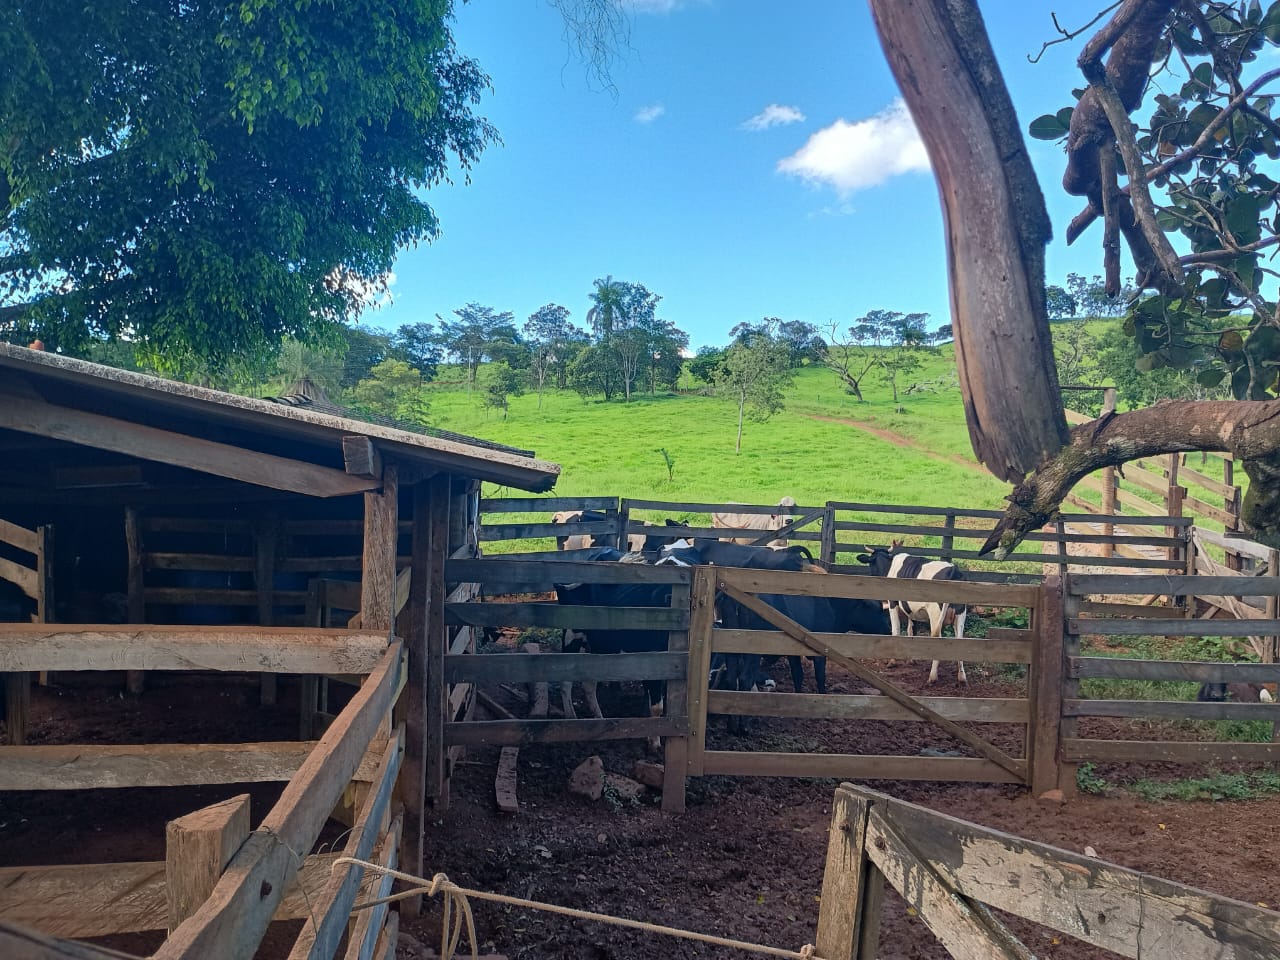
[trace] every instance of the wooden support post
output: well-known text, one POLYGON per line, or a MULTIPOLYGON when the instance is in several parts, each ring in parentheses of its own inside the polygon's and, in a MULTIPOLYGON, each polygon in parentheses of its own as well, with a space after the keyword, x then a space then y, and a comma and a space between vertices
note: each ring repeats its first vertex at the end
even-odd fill
MULTIPOLYGON (((36 615, 38 622, 47 623, 55 622, 55 579, 53 574, 54 560, 54 527, 49 525, 37 527, 36 571, 38 587, 37 608, 36 615)), ((40 685, 45 686, 49 681, 49 671, 41 671, 38 676, 40 685)))
POLYGON ((1028 686, 1031 700, 1027 747, 1032 795, 1037 797, 1058 787, 1059 777, 1058 764, 1059 732, 1062 720, 1062 685, 1064 665, 1063 642, 1065 625, 1063 603, 1063 579, 1050 575, 1043 581, 1033 615, 1034 636, 1028 686))
POLYGON ((820 558, 828 568, 835 564, 836 554, 836 546, 835 509, 832 502, 827 502, 822 523, 820 554, 820 558))
MULTIPOLYGON (((426 589, 426 599, 422 642, 426 657, 424 745, 424 761, 426 773, 425 796, 439 813, 447 810, 449 804, 448 749, 445 743, 445 727, 449 720, 449 687, 444 675, 444 662, 449 640, 444 611, 446 594, 444 574, 448 538, 450 481, 448 474, 441 474, 429 480, 426 540, 427 550, 422 578, 426 589)), ((414 583, 420 579, 415 569, 414 583)))
MULTIPOLYGON (((1062 623, 1063 632, 1062 645, 1063 663, 1061 689, 1061 697, 1062 701, 1079 699, 1080 680, 1071 678, 1065 667, 1080 655, 1080 639, 1078 634, 1070 632, 1068 622, 1064 619, 1062 623)), ((1068 800, 1078 794, 1077 779, 1078 763, 1058 763, 1058 788, 1068 800)), ((1078 718, 1071 716, 1062 716, 1058 726, 1059 743, 1078 737, 1078 718)), ((1064 599, 1064 605, 1076 602, 1071 596, 1069 581, 1065 581, 1066 594, 1069 599, 1064 599)))
POLYGON ((1063 579, 1068 575, 1068 552, 1065 522, 1059 519, 1055 522, 1055 528, 1057 539, 1058 569, 1058 576, 1063 579))
MULTIPOLYGON (((665 812, 680 813, 685 812, 689 742, 689 736, 669 736, 664 739, 664 766, 662 808, 665 812)), ((686 679, 667 681, 664 702, 664 716, 671 718, 688 718, 688 689, 697 679, 686 675, 686 679)), ((669 631, 668 648, 669 652, 685 654, 686 670, 689 663, 689 630, 669 631)), ((688 585, 677 584, 672 586, 670 604, 673 609, 689 610, 691 591, 688 585)))
POLYGON ((468 543, 468 517, 467 504, 469 492, 469 482, 466 478, 454 476, 451 481, 450 494, 448 552, 450 556, 468 543))
MULTIPOLYGON (((532 719, 545 719, 549 712, 549 685, 547 681, 535 681, 526 684, 526 695, 531 705, 528 716, 532 719)), ((542 654, 541 644, 536 642, 529 642, 521 645, 521 652, 532 655, 542 654)), ((562 681, 570 684, 573 681, 562 681)))
POLYGON ((386 631, 389 636, 393 628, 396 585, 396 551, 398 532, 398 474, 396 465, 390 464, 384 467, 382 491, 364 493, 364 512, 361 606, 361 628, 368 631, 386 631))
POLYGON ((623 498, 620 502, 617 518, 616 548, 624 552, 629 549, 629 536, 627 531, 630 515, 629 502, 623 498))
POLYGON ((828 960, 873 960, 877 955, 881 906, 883 894, 883 876, 866 855, 866 831, 870 804, 843 784, 835 793, 815 944, 818 955, 828 960))
POLYGON ((249 835, 250 825, 249 794, 242 794, 171 821, 166 826, 166 896, 168 908, 168 932, 172 931, 200 908, 209 897, 227 865, 249 835))
POLYGON ((703 770, 707 721, 708 690, 715 615, 715 569, 709 566, 696 566, 694 570, 690 596, 690 615, 688 635, 689 652, 688 665, 688 699, 689 737, 687 771, 689 775, 701 775, 703 770))
MULTIPOLYGON (((257 593, 258 625, 263 626, 274 625, 274 596, 275 562, 280 525, 274 516, 267 516, 255 524, 254 531, 255 566, 255 586, 257 593)), ((260 703, 265 706, 274 706, 277 699, 277 674, 264 672, 260 677, 260 703)))
MULTIPOLYGON (((438 606, 442 585, 444 550, 451 542, 449 519, 451 515, 449 477, 438 475, 413 487, 413 502, 410 593, 407 606, 409 627, 407 636, 408 670, 405 694, 406 744, 401 776, 401 796, 406 807, 399 859, 406 871, 419 874, 425 861, 425 805, 428 799, 438 798, 443 778, 443 725, 448 693, 443 681, 443 622, 433 620, 433 605, 438 606), (432 623, 441 637, 437 644, 432 644, 432 623)), ((415 915, 421 910, 421 897, 414 897, 401 906, 402 911, 415 915)))
POLYGON ((951 511, 947 511, 945 515, 944 526, 948 532, 944 534, 941 540, 941 546, 942 552, 941 559, 945 560, 949 562, 953 559, 952 554, 954 539, 950 532, 954 530, 956 525, 956 517, 955 513, 951 511))
MULTIPOLYGON (((127 582, 127 605, 129 622, 134 625, 146 623, 143 560, 143 551, 137 509, 128 506, 125 511, 125 531, 128 557, 127 582)), ((129 694, 140 695, 145 688, 145 675, 143 671, 129 670, 126 675, 126 689, 129 694)))

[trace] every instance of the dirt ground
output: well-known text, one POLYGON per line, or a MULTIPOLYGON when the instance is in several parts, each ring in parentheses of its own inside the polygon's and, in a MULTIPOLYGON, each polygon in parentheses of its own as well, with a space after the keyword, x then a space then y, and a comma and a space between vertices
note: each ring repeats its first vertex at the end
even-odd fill
MULTIPOLYGON (((497 750, 475 750, 454 769, 451 807, 428 822, 430 866, 466 886, 793 949, 813 940, 835 781, 707 777, 690 780, 687 813, 663 815, 653 793, 638 805, 583 801, 565 790, 571 769, 592 753, 600 753, 609 772, 626 774, 645 751, 640 741, 522 748, 519 760, 519 815, 498 814, 493 789, 497 750)), ((1280 801, 1145 803, 1129 795, 1085 796, 1064 804, 1035 802, 1013 787, 879 781, 869 786, 947 813, 1078 852, 1091 845, 1103 859, 1252 902, 1280 905, 1280 882, 1270 845, 1280 801)), ((258 708, 256 683, 212 679, 151 690, 138 701, 120 697, 117 686, 53 687, 35 691, 33 742, 243 741, 290 738, 296 723, 296 688, 284 681, 278 707, 258 708)), ((163 822, 246 788, 217 788, 0 794, 0 866, 163 859, 163 822)), ((747 954, 476 901, 474 907, 482 948, 519 960, 562 958, 605 960, 742 957, 747 954)), ((765 720, 745 738, 732 738, 713 720, 712 748, 898 754, 959 748, 920 723, 765 720)), ((879 955, 886 960, 928 960, 947 956, 922 922, 890 896, 879 955)), ((1050 960, 1083 960, 1111 955, 1023 923, 1016 927, 1034 953, 1050 960)), ((1012 674, 969 664, 970 695, 1018 696, 1021 681, 1012 674)), ((429 901, 421 917, 405 918, 401 929, 424 944, 439 947, 439 905, 429 901)), ((641 712, 640 687, 602 688, 601 703, 610 716, 641 712)), ((927 663, 876 664, 901 685, 922 692, 927 663)), ((1188 776, 1203 771, 1153 766, 1140 770, 1098 768, 1102 776, 1188 776)), ((155 948, 161 934, 110 938, 109 945, 138 954, 155 948)), ((279 794, 279 785, 250 786, 255 824, 279 794)), ((284 956, 297 925, 280 925, 260 956, 284 956)), ((1014 749, 1019 743, 1020 727, 983 725, 995 743, 1014 749)), ((861 682, 831 666, 832 692, 865 692, 861 682)), ((944 664, 939 695, 961 695, 952 664, 944 664)), ((518 714, 524 705, 499 689, 493 693, 518 714)), ((791 689, 784 662, 774 670, 780 689, 791 689)), ((420 956, 406 939, 401 960, 420 956)), ((321 840, 335 842, 336 828, 321 840)))

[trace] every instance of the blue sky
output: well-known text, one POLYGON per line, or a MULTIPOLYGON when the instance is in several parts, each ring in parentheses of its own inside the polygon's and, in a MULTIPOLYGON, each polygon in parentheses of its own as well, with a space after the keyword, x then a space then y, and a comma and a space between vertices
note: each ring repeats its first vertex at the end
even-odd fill
MULTIPOLYGON (((454 34, 460 51, 479 60, 494 84, 478 111, 496 125, 504 142, 488 150, 465 184, 435 187, 427 196, 442 222, 440 239, 402 253, 395 266, 391 305, 366 312, 361 322, 382 328, 435 319, 470 301, 513 312, 520 323, 543 304, 560 303, 583 325, 594 279, 606 276, 642 283, 663 298, 658 314, 690 332, 693 345, 724 343, 733 324, 768 316, 845 325, 873 308, 927 312, 933 325, 949 322, 941 219, 935 185, 878 44, 865 3, 829 0, 783 4, 743 0, 631 0, 629 42, 611 61, 612 91, 602 89, 566 43, 562 16, 544 0, 474 0, 457 6, 454 34)), ((1049 5, 1001 0, 981 4, 1024 131, 1031 118, 1069 104, 1071 87, 1083 85, 1074 63, 1080 41, 1051 48, 1038 66, 1026 62, 1054 32, 1049 5)), ((1048 252, 1048 282, 1062 282, 1067 272, 1100 273, 1099 239, 1088 233, 1069 251, 1060 238, 1081 202, 1060 193, 1063 152, 1056 144, 1029 141, 1057 235, 1048 252)), ((1075 0, 1053 6, 1064 25, 1083 26, 1098 10, 1075 0)))

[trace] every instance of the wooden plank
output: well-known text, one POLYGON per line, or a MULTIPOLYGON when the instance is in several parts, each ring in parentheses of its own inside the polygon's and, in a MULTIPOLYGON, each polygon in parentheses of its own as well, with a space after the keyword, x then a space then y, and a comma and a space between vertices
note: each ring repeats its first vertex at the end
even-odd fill
POLYGON ((1152 619, 1167 618, 1170 608, 1160 605, 1147 605, 1132 603, 1118 603, 1087 601, 1073 601, 1068 608, 1073 617, 1084 616, 1090 618, 1126 617, 1137 619, 1152 619))
MULTIPOLYGON (((405 807, 405 821, 400 858, 410 872, 422 869, 425 853, 426 756, 428 739, 427 726, 427 685, 435 679, 429 674, 427 631, 429 594, 430 538, 429 516, 433 495, 432 485, 419 482, 412 487, 412 538, 408 606, 408 626, 404 639, 407 652, 406 689, 404 699, 406 737, 400 787, 405 807)), ((420 900, 405 907, 408 912, 416 915, 420 909, 420 900)))
POLYGON ((26 743, 30 707, 32 674, 28 672, 11 672, 4 675, 6 736, 6 742, 12 747, 20 747, 26 743))
POLYGON ((1115 492, 1117 502, 1134 510, 1143 515, 1150 517, 1162 516, 1164 512, 1162 508, 1141 497, 1126 491, 1122 488, 1118 488, 1115 492))
POLYGON ((1144 596, 1152 594, 1176 595, 1193 594, 1200 596, 1208 594, 1230 596, 1253 595, 1280 596, 1280 578, 1249 578, 1237 576, 1135 575, 1073 575, 1069 582, 1070 593, 1077 596, 1102 595, 1129 595, 1144 596))
MULTIPOLYGON (((1067 658, 1069 675, 1074 678, 1095 678, 1176 681, 1204 683, 1259 683, 1280 681, 1280 665, 1259 663, 1232 663, 1142 660, 1117 658, 1075 656, 1067 658)), ((1215 626, 1230 621, 1215 621, 1215 626)))
MULTIPOLYGON (((86 938, 167 929, 166 862, 157 861, 0 868, 0 923, 13 921, 59 937, 86 938)), ((273 919, 278 921, 310 918, 313 905, 329 877, 338 852, 309 856, 289 886, 273 919)), ((12 956, 0 949, 0 955, 10 960, 12 956)))
POLYGON ((480 532, 480 541, 488 542, 523 539, 550 538, 579 535, 605 535, 617 532, 615 521, 576 521, 562 524, 547 523, 535 523, 482 525, 480 532))
POLYGON ((479 503, 479 511, 480 515, 496 513, 548 513, 577 510, 615 511, 618 507, 618 497, 527 497, 525 498, 510 498, 482 499, 479 503))
POLYGON ((509 603, 505 602, 483 602, 479 603, 448 603, 444 606, 448 624, 487 627, 511 626, 589 630, 658 630, 687 629, 689 612, 665 607, 599 607, 557 604, 549 602, 509 603))
MULTIPOLYGON (((423 748, 425 767, 425 794, 437 812, 442 814, 449 806, 448 768, 444 735, 446 725, 451 719, 444 663, 450 644, 445 620, 447 577, 445 571, 448 546, 452 483, 446 477, 433 478, 428 494, 429 502, 424 534, 426 555, 423 573, 427 595, 423 628, 426 655, 425 714, 425 742, 423 748)), ((416 902, 407 907, 411 912, 416 902)))
POLYGON ((868 513, 901 514, 944 517, 951 512, 958 518, 1000 519, 1003 515, 1002 511, 945 507, 861 503, 851 502, 831 501, 828 505, 835 510, 868 513))
MULTIPOLYGON (((274 588, 276 557, 280 535, 278 518, 270 514, 254 523, 254 583, 257 594, 257 621, 260 626, 274 626, 274 588)), ((277 697, 277 678, 275 673, 265 672, 260 675, 260 702, 265 706, 275 705, 277 697)))
POLYGON ((803 777, 851 779, 926 780, 998 783, 1022 783, 1023 779, 982 758, 968 758, 874 755, 806 754, 745 751, 708 751, 704 753, 704 775, 803 777))
POLYGON ((352 475, 378 480, 383 477, 383 467, 381 455, 370 437, 360 435, 347 435, 341 439, 345 472, 352 475))
MULTIPOLYGON (((814 635, 842 654, 857 659, 950 659, 1000 663, 1031 663, 1032 645, 1029 640, 998 640, 979 638, 934 638, 926 636, 895 636, 818 633, 814 635)), ((720 653, 758 653, 766 655, 811 655, 812 651, 804 644, 776 631, 728 629, 716 628, 712 634, 713 650, 720 653)))
POLYGON ((514 814, 519 813, 519 804, 517 796, 518 770, 518 747, 505 746, 501 748, 495 780, 495 795, 497 806, 500 812, 514 814))
MULTIPOLYGON (((256 608, 260 597, 256 589, 191 588, 171 587, 149 587, 144 590, 145 601, 148 605, 159 604, 188 604, 206 606, 224 606, 256 608)), ((277 590, 272 592, 272 601, 274 605, 306 606, 306 591, 277 590)))
POLYGON ((766 604, 758 598, 732 585, 725 579, 726 571, 721 570, 718 585, 719 590, 758 616, 811 647, 814 652, 828 657, 903 706, 962 741, 981 756, 1000 766, 1021 780, 1025 775, 1025 763, 1013 759, 991 744, 950 720, 940 715, 882 676, 867 668, 858 661, 845 657, 815 637, 812 633, 766 604))
POLYGON ((1057 755, 1062 713, 1062 685, 1064 669, 1063 586, 1061 577, 1049 576, 1042 585, 1040 599, 1033 614, 1038 640, 1035 644, 1028 685, 1031 701, 1031 714, 1026 743, 1031 762, 1031 793, 1036 797, 1056 788, 1059 776, 1057 755))
POLYGON ((299 851, 309 851, 391 705, 399 680, 400 645, 397 641, 387 648, 378 666, 323 737, 260 826, 241 847, 209 899, 163 943, 154 955, 155 960, 189 960, 206 957, 221 960, 250 960, 264 934, 287 883, 299 867, 299 851))
POLYGON ((449 655, 444 657, 444 678, 447 683, 469 682, 478 684, 589 681, 677 680, 687 677, 687 654, 657 651, 641 653, 595 654, 560 654, 533 658, 517 654, 449 655))
POLYGON ((865 848, 868 802, 845 787, 836 789, 829 832, 815 943, 817 953, 827 960, 857 960, 857 950, 862 927, 876 919, 867 915, 865 902, 867 857, 865 848))
POLYGON ((27 567, 0 556, 0 578, 10 582, 17 586, 27 596, 32 599, 39 599, 39 582, 36 570, 27 567))
POLYGON ((365 674, 374 669, 386 647, 386 634, 305 627, 139 626, 2 623, 0 627, 0 672, 31 670, 105 671, 125 669, 142 670, 203 670, 292 673, 346 673, 365 674))
MULTIPOLYGON (((857 695, 737 692, 711 690, 708 695, 707 708, 710 713, 770 717, 817 719, 850 719, 924 722, 924 718, 896 703, 888 697, 875 695, 857 695)), ((918 697, 918 701, 940 715, 956 721, 1026 724, 1029 719, 1029 700, 1017 698, 918 697)))
POLYGON ((1181 469, 1181 475, 1201 487, 1224 498, 1230 498, 1234 496, 1238 488, 1183 465, 1181 469))
POLYGON ((1226 550, 1249 557, 1263 563, 1267 561, 1270 550, 1264 545, 1251 540, 1231 536, 1203 528, 1196 527, 1196 536, 1205 542, 1226 550))
MULTIPOLYGON (((127 595, 128 619, 131 624, 147 623, 146 608, 145 574, 142 557, 144 548, 140 515, 135 507, 125 507, 125 534, 127 554, 127 595)), ((145 673, 140 670, 129 670, 126 675, 126 691, 132 695, 140 695, 145 687, 145 673)))
POLYGON ((39 538, 37 532, 0 518, 0 540, 20 550, 35 555, 39 549, 39 538))
POLYGON ((60 745, 0 747, 0 790, 72 790, 129 787, 162 787, 228 783, 283 782, 292 778, 316 744, 313 740, 230 744, 60 745))
POLYGON ((1274 763, 1280 761, 1280 744, 1263 742, 1168 742, 1113 740, 1095 740, 1080 738, 1064 738, 1061 746, 1063 758, 1068 760, 1104 762, 1159 762, 1196 764, 1211 763, 1274 763))
POLYGON ((955 889, 928 857, 921 854, 914 844, 914 836, 886 819, 885 812, 879 805, 873 805, 869 812, 867 826, 867 853, 889 882, 922 920, 955 960, 1025 960, 1032 955, 991 915, 976 908, 974 904, 955 894, 955 889))
MULTIPOLYGON (((289 960, 327 960, 333 956, 343 936, 364 875, 364 868, 345 863, 334 871, 313 905, 312 922, 304 925, 289 954, 289 960)), ((390 807, 395 783, 403 755, 404 729, 398 728, 382 747, 373 785, 364 798, 343 849, 342 856, 365 860, 369 859, 379 838, 381 825, 390 807)))
MULTIPOLYGON (((682 737, 668 736, 662 742, 663 758, 662 811, 669 813, 681 813, 685 812, 688 769, 689 739, 687 735, 682 737)), ((667 682, 663 703, 663 717, 676 721, 683 721, 687 732, 690 725, 689 700, 689 687, 698 684, 698 678, 688 678, 688 666, 690 659, 689 630, 674 630, 668 633, 667 651, 684 659, 685 669, 682 677, 667 682)), ((671 590, 670 603, 673 608, 691 611, 691 586, 674 585, 671 590)))
MULTIPOLYGON (((991 530, 961 528, 884 524, 865 522, 839 522, 836 527, 845 530, 859 530, 892 534, 945 537, 961 539, 985 540, 991 530)), ((1121 542, 1136 545, 1167 546, 1181 543, 1179 538, 1164 536, 1130 536, 1122 534, 1088 534, 1068 533, 1065 537, 1066 542, 1077 544, 1110 544, 1121 542)), ((1023 539, 1027 542, 1057 543, 1064 538, 1055 532, 1032 532, 1023 539)), ((910 552, 915 553, 917 548, 911 546, 910 552)))
MULTIPOLYGON (((981 555, 978 550, 953 550, 947 553, 941 548, 911 546, 908 550, 911 554, 924 557, 989 562, 1059 563, 1060 554, 1013 552, 1001 562, 991 557, 981 555)), ((1172 569, 1182 569, 1182 561, 1171 561, 1157 557, 1148 557, 1140 553, 1130 558, 1109 558, 1079 554, 1072 554, 1067 562, 1073 566, 1094 566, 1172 569)), ((1125 541, 1121 538, 1113 541, 1118 546, 1122 546, 1125 541)), ((847 544, 841 542, 837 545, 845 553, 847 544)), ((874 546, 888 547, 890 544, 868 544, 874 546)))
POLYGON ((548 589, 556 583, 591 583, 612 584, 627 583, 688 584, 692 582, 692 568, 671 565, 657 566, 592 562, 566 562, 558 559, 569 551, 536 560, 513 560, 504 555, 490 558, 449 560, 446 566, 446 578, 452 582, 480 583, 492 588, 509 584, 547 583, 548 589))
POLYGON ((781 511, 792 515, 813 512, 824 508, 817 506, 791 506, 783 507, 779 504, 752 504, 720 503, 716 504, 633 499, 628 498, 628 505, 631 510, 646 510, 660 512, 689 512, 706 514, 719 513, 732 513, 774 515, 781 511))
POLYGON ((385 637, 392 631, 395 617, 397 533, 398 529, 398 470, 395 464, 387 464, 381 483, 381 491, 364 493, 363 560, 361 582, 361 624, 363 629, 382 631, 385 637))
POLYGON ((340 470, 148 426, 56 404, 30 401, 0 404, 0 428, 50 437, 83 446, 113 451, 140 459, 172 465, 273 489, 320 497, 344 496, 374 488, 376 481, 349 476, 340 470))
POLYGON ((1197 514, 1214 520, 1223 524, 1229 528, 1233 527, 1237 522, 1237 517, 1232 513, 1193 496, 1187 496, 1183 498, 1183 503, 1186 509, 1193 511, 1197 514))
POLYGON ((1144 468, 1141 460, 1124 465, 1124 480, 1133 483, 1146 490, 1159 495, 1167 508, 1168 502, 1169 480, 1161 473, 1157 473, 1144 468))
POLYGON ((167 927, 170 932, 191 915, 208 898, 226 866, 250 832, 250 799, 248 794, 241 794, 167 822, 165 830, 166 842, 165 876, 166 881, 167 927))
POLYGON ((974 581, 928 581, 892 579, 871 576, 817 575, 805 572, 787 572, 734 568, 716 568, 721 579, 730 571, 735 588, 752 593, 839 597, 878 600, 887 599, 941 601, 1000 607, 1032 607, 1037 599, 1038 587, 1029 585, 993 584, 974 581))
POLYGON ((1277 627, 1274 621, 1266 619, 1219 620, 1214 622, 1211 628, 1196 620, 1176 619, 1140 619, 1107 618, 1103 619, 1071 619, 1067 621, 1069 631, 1082 634, 1103 634, 1117 636, 1194 636, 1199 637, 1207 635, 1230 637, 1260 636, 1274 631, 1277 627))
POLYGON ((1272 703, 1209 702, 1187 701, 1069 699, 1063 703, 1064 715, 1079 717, 1085 716, 1108 717, 1155 717, 1171 719, 1225 720, 1280 720, 1280 704, 1272 703))
POLYGON ((201 554, 162 552, 147 552, 142 554, 143 569, 162 570, 189 570, 227 572, 249 572, 255 570, 255 558, 250 556, 240 556, 217 554, 201 554))

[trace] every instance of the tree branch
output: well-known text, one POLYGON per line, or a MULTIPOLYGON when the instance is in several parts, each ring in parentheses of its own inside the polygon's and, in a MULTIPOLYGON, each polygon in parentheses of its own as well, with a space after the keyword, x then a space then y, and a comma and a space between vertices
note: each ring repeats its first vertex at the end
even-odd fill
POLYGON ((981 549, 981 554, 994 553, 995 558, 1004 559, 1027 534, 1039 529, 1057 514, 1062 501, 1080 479, 1096 470, 1162 454, 1192 451, 1230 452, 1242 465, 1252 482, 1242 505, 1242 524, 1261 542, 1280 548, 1280 400, 1266 401, 1165 401, 1154 406, 1073 427, 1070 444, 1054 457, 1049 458, 1011 493, 1005 513, 981 549))

